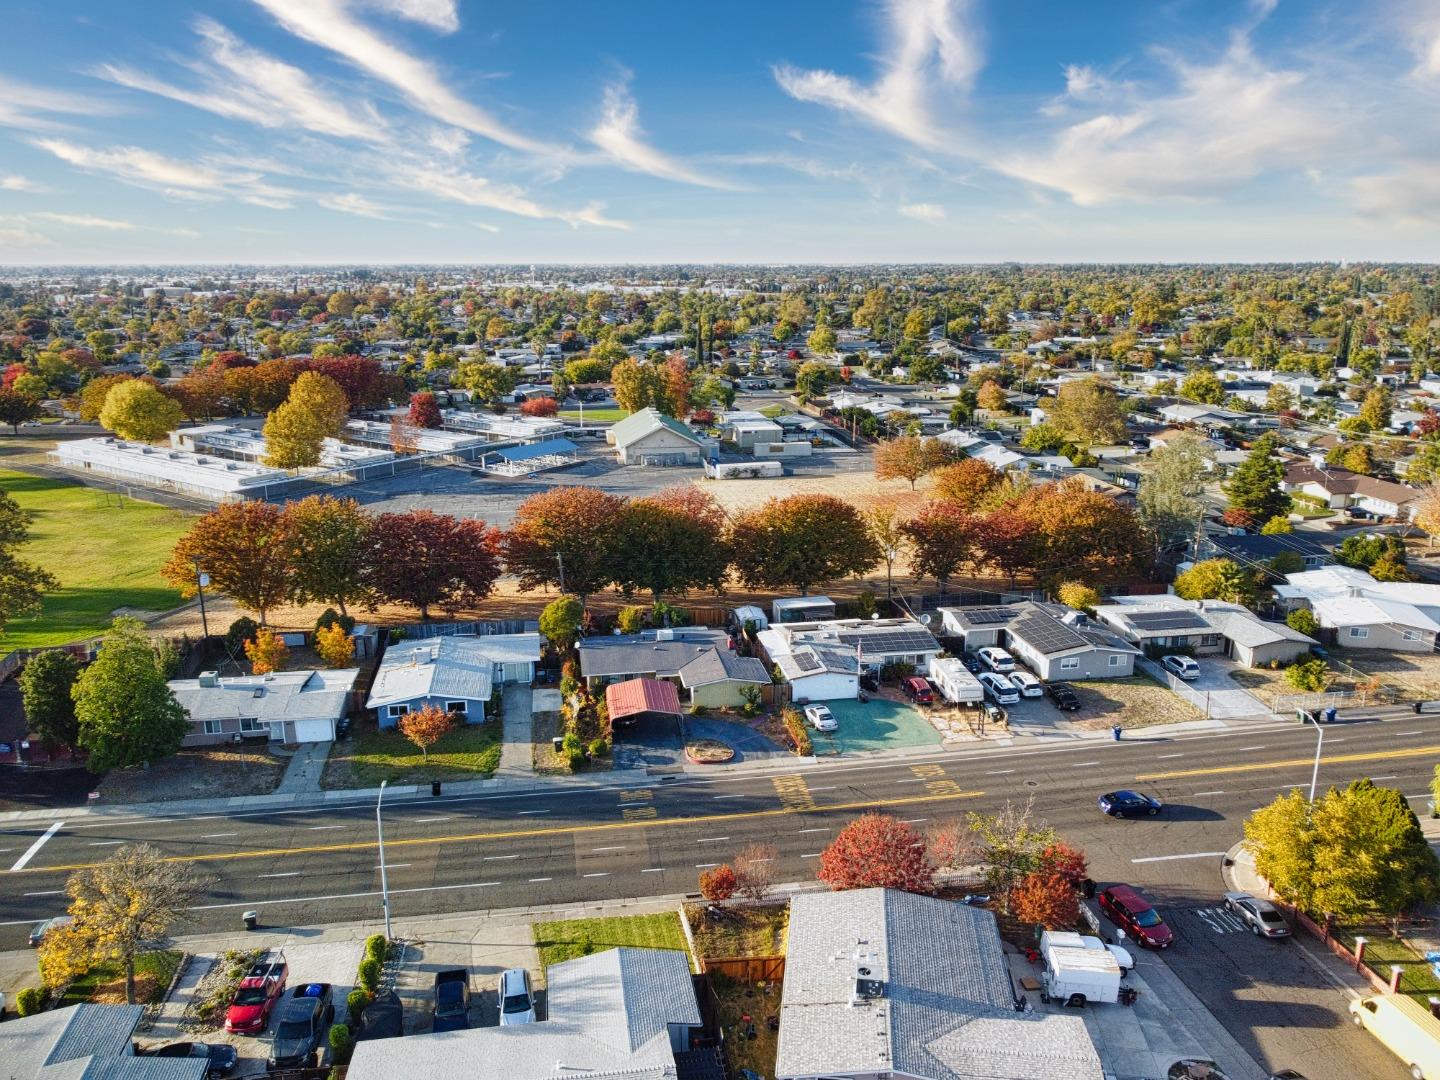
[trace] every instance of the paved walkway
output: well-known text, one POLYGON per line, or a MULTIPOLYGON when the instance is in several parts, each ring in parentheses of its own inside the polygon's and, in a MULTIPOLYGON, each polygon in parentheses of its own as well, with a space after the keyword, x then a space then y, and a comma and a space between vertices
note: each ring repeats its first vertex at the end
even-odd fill
POLYGON ((212 968, 217 958, 213 953, 201 953, 192 955, 184 972, 178 981, 173 992, 162 1005, 153 1027, 145 1035, 147 1041, 162 1042, 180 1040, 185 1037, 180 1026, 186 1008, 192 999, 199 984, 212 968))
POLYGON ((529 685, 511 683, 503 688, 503 725, 501 759, 495 775, 502 777, 533 776, 533 738, 532 689, 529 685))
POLYGON ((290 795, 321 792, 320 782, 332 743, 328 742, 307 742, 299 745, 293 754, 282 778, 275 790, 275 794, 290 795))

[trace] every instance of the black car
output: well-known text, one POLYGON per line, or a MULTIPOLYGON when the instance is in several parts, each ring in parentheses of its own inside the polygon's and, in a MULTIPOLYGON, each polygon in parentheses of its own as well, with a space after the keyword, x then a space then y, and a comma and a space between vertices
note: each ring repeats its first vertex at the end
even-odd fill
POLYGON ((326 1044, 329 1027, 334 1018, 333 989, 329 983, 306 983, 295 987, 280 1009, 280 1018, 273 1037, 268 1062, 269 1068, 290 1067, 306 1067, 318 1056, 317 1051, 326 1044))
POLYGON ((1098 800, 1098 804, 1103 813, 1113 817, 1154 816, 1158 814, 1164 805, 1159 800, 1135 791, 1121 790, 1101 795, 1098 800))
POLYGON ((347 714, 337 720, 335 732, 336 732, 336 738, 344 738, 348 737, 350 732, 352 723, 350 718, 347 714))
POLYGON ((961 654, 961 660, 966 669, 972 674, 977 674, 984 670, 978 657, 975 653, 968 651, 961 654))
POLYGON ((1052 682, 1046 685, 1046 691, 1056 708, 1062 711, 1075 711, 1081 709, 1081 703, 1077 695, 1069 684, 1062 682, 1052 682))
POLYGON ((210 1044, 199 1042, 176 1042, 148 1049, 137 1051, 140 1055, 164 1058, 203 1058, 209 1061, 207 1077, 226 1077, 237 1065, 237 1051, 234 1046, 222 1043, 210 1044))

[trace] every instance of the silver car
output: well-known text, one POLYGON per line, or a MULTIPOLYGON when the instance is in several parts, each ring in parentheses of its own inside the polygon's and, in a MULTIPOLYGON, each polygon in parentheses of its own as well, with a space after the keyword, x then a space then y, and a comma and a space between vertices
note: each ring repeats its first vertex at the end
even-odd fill
POLYGON ((824 703, 805 706, 804 714, 807 719, 817 731, 826 732, 832 732, 838 730, 838 722, 831 710, 824 703))
POLYGON ((500 1026, 512 1026, 536 1022, 535 1004, 529 973, 524 969, 508 969, 500 975, 497 990, 500 1026))
POLYGON ((1287 937, 1291 935, 1291 930, 1280 911, 1270 901, 1242 892, 1227 892, 1224 897, 1226 908, 1241 918, 1257 936, 1272 938, 1287 937))

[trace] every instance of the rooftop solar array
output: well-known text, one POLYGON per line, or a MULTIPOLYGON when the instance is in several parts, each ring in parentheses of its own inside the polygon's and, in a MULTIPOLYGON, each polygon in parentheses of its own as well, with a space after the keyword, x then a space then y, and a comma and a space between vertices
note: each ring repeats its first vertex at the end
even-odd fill
POLYGON ((1129 622, 1139 629, 1148 630, 1209 629, 1209 624, 1198 612, 1188 611, 1155 611, 1151 612, 1138 612, 1126 615, 1129 622))
POLYGON ((966 622, 973 626, 992 625, 1007 623, 1016 615, 1016 609, 1009 607, 975 607, 959 609, 960 614, 966 622))
POLYGON ((1084 637, 1071 627, 1049 616, 1032 613, 1012 625, 1012 634, 1021 637, 1033 647, 1047 656, 1077 648, 1085 647, 1088 643, 1084 637))
POLYGON ((803 651, 792 654, 791 659, 797 669, 803 672, 817 671, 821 669, 822 663, 812 651, 803 651))
POLYGON ((842 631, 838 635, 839 640, 845 645, 854 647, 858 642, 863 653, 872 654, 916 653, 937 650, 937 645, 932 635, 925 630, 861 631, 842 631))

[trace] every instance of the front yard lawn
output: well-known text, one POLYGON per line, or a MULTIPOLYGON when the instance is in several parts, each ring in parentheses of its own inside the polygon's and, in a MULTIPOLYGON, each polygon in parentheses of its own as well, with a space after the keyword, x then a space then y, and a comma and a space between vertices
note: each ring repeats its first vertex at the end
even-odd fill
MULTIPOLYGON (((118 962, 108 962, 97 966, 72 982, 66 990, 57 1007, 89 1002, 121 1004, 125 1003, 125 981, 123 965, 118 962)), ((136 1002, 142 1004, 152 1004, 162 1000, 179 965, 182 955, 177 949, 142 953, 136 957, 136 1002)))
POLYGON ((378 786, 383 780, 393 784, 423 783, 435 780, 466 780, 488 778, 499 765, 503 723, 497 718, 475 725, 459 724, 430 748, 427 761, 421 750, 396 730, 378 730, 369 720, 358 723, 350 740, 336 740, 331 750, 321 786, 330 789, 378 786))
POLYGON ((1345 926, 1337 923, 1334 929, 1334 936, 1353 952, 1357 935, 1366 937, 1367 941, 1364 962, 1383 979, 1390 978, 1392 965, 1399 965, 1403 970, 1400 989, 1421 1004, 1428 1006, 1428 998, 1440 995, 1440 980, 1435 975, 1428 961, 1405 940, 1392 937, 1389 928, 1383 925, 1345 926))
POLYGON ((606 422, 617 422, 626 418, 629 414, 626 410, 615 407, 602 407, 590 408, 586 407, 583 411, 577 408, 561 410, 558 415, 560 419, 601 423, 606 422))
POLYGON ((687 944, 677 911, 669 911, 654 914, 546 922, 533 925, 533 932, 542 967, 616 947, 626 946, 687 951, 687 944))
POLYGON ((108 627, 117 608, 160 613, 178 605, 181 594, 162 580, 158 570, 195 517, 181 511, 56 479, 0 469, 0 487, 35 517, 30 528, 30 540, 19 549, 19 556, 53 573, 62 587, 44 598, 40 614, 7 623, 2 651, 62 644, 96 636, 108 627))
POLYGON ((750 956, 758 957, 782 955, 786 952, 786 934, 788 926, 788 903, 763 906, 712 907, 705 904, 688 904, 686 910, 697 951, 703 956, 715 958, 750 956))

